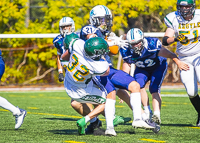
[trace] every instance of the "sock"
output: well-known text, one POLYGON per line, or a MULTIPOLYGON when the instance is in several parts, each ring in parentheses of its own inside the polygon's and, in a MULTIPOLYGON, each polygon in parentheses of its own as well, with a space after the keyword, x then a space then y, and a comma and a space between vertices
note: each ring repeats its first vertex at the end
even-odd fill
POLYGON ((95 118, 90 119, 90 123, 92 123, 96 121, 97 119, 97 117, 93 117, 95 118))
POLYGON ((195 98, 190 98, 190 100, 195 109, 200 116, 200 99, 198 93, 197 96, 193 97, 195 98))
POLYGON ((154 115, 157 115, 159 118, 160 120, 160 111, 154 111, 154 115))
POLYGON ((151 113, 150 112, 148 106, 144 106, 144 112, 147 114, 151 113))
POLYGON ((89 120, 90 122, 90 118, 87 114, 84 118, 85 118, 85 122, 86 124, 89 120))
POLYGON ((19 108, 16 107, 6 100, 5 98, 1 97, 0 98, 0 106, 3 107, 3 108, 8 110, 12 112, 14 116, 15 115, 20 115, 21 113, 19 109, 19 108))
POLYGON ((106 99, 105 108, 105 115, 106 121, 107 129, 112 128, 114 128, 113 122, 115 113, 115 103, 116 101, 112 99, 106 99))
POLYGON ((134 120, 138 119, 142 119, 141 114, 141 96, 139 92, 135 93, 131 93, 130 96, 130 103, 132 107, 133 112, 133 116, 134 120))
POLYGON ((142 113, 142 120, 144 120, 144 121, 150 118, 145 114, 147 113, 142 113))

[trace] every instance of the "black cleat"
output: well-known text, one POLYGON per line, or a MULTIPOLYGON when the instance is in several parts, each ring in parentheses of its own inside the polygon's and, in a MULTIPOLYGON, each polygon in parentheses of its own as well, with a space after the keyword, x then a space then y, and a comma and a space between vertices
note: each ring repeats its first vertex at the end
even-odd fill
POLYGON ((89 124, 85 130, 85 133, 88 134, 93 134, 94 133, 94 129, 98 128, 102 126, 102 122, 97 118, 98 119, 94 122, 89 124))

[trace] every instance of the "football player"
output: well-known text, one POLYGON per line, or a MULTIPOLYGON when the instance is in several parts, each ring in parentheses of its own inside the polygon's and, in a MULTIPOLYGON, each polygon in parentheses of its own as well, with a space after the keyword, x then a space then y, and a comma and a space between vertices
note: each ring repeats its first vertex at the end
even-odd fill
POLYGON ((154 114, 153 112, 152 120, 158 124, 161 124, 160 113, 161 107, 161 103, 160 88, 167 70, 167 63, 166 58, 170 58, 175 61, 179 68, 187 70, 187 65, 180 61, 175 54, 162 47, 162 44, 158 38, 146 37, 145 39, 143 33, 140 29, 136 28, 131 28, 126 35, 126 37, 130 44, 128 47, 124 48, 120 48, 120 52, 122 56, 124 61, 123 66, 123 70, 127 72, 128 73, 130 72, 131 64, 135 64, 136 68, 134 72, 134 77, 136 80, 140 85, 141 90, 145 90, 145 86, 148 81, 150 81, 150 83, 149 90, 152 95, 152 102, 153 108, 154 114))
POLYGON ((61 83, 64 79, 63 70, 63 66, 65 70, 65 68, 68 63, 68 62, 61 59, 61 56, 66 50, 63 44, 63 40, 66 34, 71 34, 69 33, 75 32, 75 24, 72 18, 68 17, 63 17, 59 22, 59 27, 60 35, 56 36, 53 40, 53 43, 54 45, 57 49, 57 64, 59 75, 59 80, 61 83))
MULTIPOLYGON (((133 112, 134 120, 132 123, 132 126, 138 128, 154 129, 157 125, 149 120, 143 121, 141 115, 142 111, 141 110, 141 101, 140 88, 139 84, 135 81, 135 79, 128 74, 120 70, 114 69, 111 62, 110 58, 108 54, 107 55, 106 53, 105 58, 108 62, 110 65, 110 74, 107 76, 99 76, 98 78, 100 82, 104 85, 108 93, 107 98, 106 104, 105 107, 109 106, 111 108, 105 108, 105 116, 110 116, 110 112, 115 112, 115 105, 116 87, 125 89, 131 92, 130 98, 126 91, 120 98, 124 100, 129 106, 133 112)), ((93 37, 101 37, 107 40, 108 46, 109 44, 109 49, 112 54, 114 53, 118 53, 118 47, 123 47, 128 45, 127 40, 121 40, 123 39, 118 37, 113 33, 109 31, 112 25, 112 14, 110 10, 105 6, 101 5, 96 5, 90 12, 90 25, 85 26, 81 29, 80 36, 81 39, 85 40, 89 39, 93 37)), ((114 130, 113 122, 110 118, 106 118, 110 120, 106 120, 107 128, 105 134, 110 135, 115 135, 116 133, 114 130)))
POLYGON ((200 57, 200 41, 199 43, 200 38, 199 34, 200 28, 200 11, 199 9, 195 9, 195 0, 177 0, 177 11, 169 13, 164 19, 165 23, 167 27, 165 34, 162 40, 163 45, 167 46, 175 42, 177 42, 177 47, 176 51, 178 55, 180 60, 184 62, 189 66, 189 70, 181 70, 180 68, 180 74, 181 80, 184 85, 188 95, 191 102, 198 114, 198 118, 196 124, 196 126, 200 127, 200 99, 198 93, 198 86, 197 81, 200 82, 200 63, 199 65, 200 57))
MULTIPOLYGON (((104 60, 101 60, 102 55, 104 55, 107 51, 108 53, 108 46, 107 42, 103 39, 99 37, 95 37, 86 41, 79 39, 75 39, 70 43, 69 48, 62 57, 63 57, 67 59, 69 58, 69 62, 65 75, 65 79, 64 84, 67 94, 74 100, 81 103, 89 103, 98 105, 89 113, 89 114, 77 121, 78 131, 79 134, 81 135, 85 134, 85 129, 87 122, 88 122, 103 112, 104 110, 106 98, 107 93, 103 86, 98 82, 98 84, 96 80, 95 85, 92 79, 96 76, 99 75, 104 76, 108 75, 110 70, 108 62, 104 60)), ((71 35, 66 35, 65 39, 70 36, 71 35)))
MULTIPOLYGON (((15 116, 15 129, 19 129, 21 126, 27 113, 26 110, 18 108, 19 107, 16 107, 9 102, 4 98, 0 96, 0 106, 5 109, 10 110, 8 111, 12 112, 13 116, 15 116)), ((1 77, 3 76, 5 69, 5 63, 3 59, 1 49, 0 52, 0 80, 1 82, 1 77)))

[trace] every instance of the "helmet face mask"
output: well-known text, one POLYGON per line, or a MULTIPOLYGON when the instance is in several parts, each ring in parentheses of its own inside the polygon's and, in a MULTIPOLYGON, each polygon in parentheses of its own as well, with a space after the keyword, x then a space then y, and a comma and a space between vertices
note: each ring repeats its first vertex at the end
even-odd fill
POLYGON ((59 25, 60 35, 61 33, 62 37, 65 37, 66 34, 69 34, 75 31, 75 24, 72 18, 68 17, 64 17, 59 21, 59 25))
POLYGON ((177 3, 177 10, 180 15, 185 19, 185 18, 193 16, 193 15, 195 11, 195 0, 178 0, 177 3))
POLYGON ((144 40, 144 35, 142 31, 140 29, 136 28, 133 28, 129 30, 126 37, 130 45, 129 47, 131 52, 136 54, 140 55, 142 51, 144 48, 144 43, 143 38, 144 40))
POLYGON ((99 37, 94 37, 89 39, 85 42, 84 46, 84 50, 85 56, 93 60, 98 61, 100 60, 102 56, 108 53, 108 47, 109 47, 107 43, 103 38, 99 37))
POLYGON ((143 40, 141 41, 137 42, 139 43, 134 43, 130 44, 130 48, 131 52, 136 54, 140 55, 144 47, 143 44, 143 40))
POLYGON ((110 10, 105 6, 101 5, 98 5, 94 7, 90 12, 90 21, 91 25, 92 25, 99 28, 103 31, 110 30, 110 29, 112 26, 112 14, 110 10))

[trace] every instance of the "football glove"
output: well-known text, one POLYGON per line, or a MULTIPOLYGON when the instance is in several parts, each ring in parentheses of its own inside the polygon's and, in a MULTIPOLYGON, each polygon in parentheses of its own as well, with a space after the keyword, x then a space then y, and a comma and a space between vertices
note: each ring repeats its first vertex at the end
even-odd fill
POLYGON ((184 42, 185 42, 189 39, 187 37, 182 34, 180 34, 174 39, 177 43, 177 41, 184 42))
MULTIPOLYGON (((116 45, 122 48, 128 47, 129 45, 128 40, 123 40, 122 37, 123 39, 123 35, 119 36, 121 37, 113 36, 115 37, 108 37, 108 40, 111 40, 113 45, 116 45)), ((110 44, 109 46, 111 46, 110 44)))
POLYGON ((63 73, 59 73, 59 77, 58 77, 60 82, 64 81, 64 77, 63 73))

